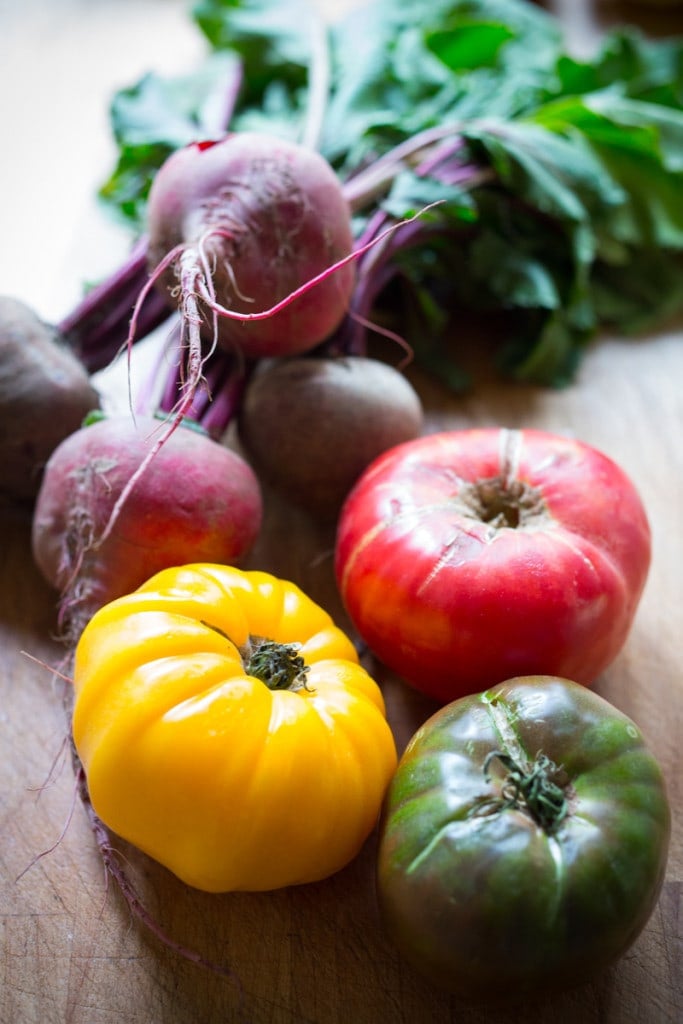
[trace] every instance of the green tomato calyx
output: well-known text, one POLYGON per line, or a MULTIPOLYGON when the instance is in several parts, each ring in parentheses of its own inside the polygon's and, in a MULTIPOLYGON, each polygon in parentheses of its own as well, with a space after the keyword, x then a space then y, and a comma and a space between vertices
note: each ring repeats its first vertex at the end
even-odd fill
POLYGON ((301 644, 297 643, 286 644, 260 637, 250 637, 245 649, 241 651, 247 673, 259 679, 271 690, 298 690, 306 687, 306 675, 309 669, 300 654, 301 644))
POLYGON ((485 758, 483 769, 487 782, 491 782, 490 765, 496 759, 508 770, 501 787, 500 797, 488 802, 490 810, 521 809, 526 811, 537 824, 549 833, 555 831, 567 815, 569 808, 566 787, 557 781, 561 774, 561 769, 542 752, 537 753, 534 763, 521 766, 510 754, 494 749, 485 758))

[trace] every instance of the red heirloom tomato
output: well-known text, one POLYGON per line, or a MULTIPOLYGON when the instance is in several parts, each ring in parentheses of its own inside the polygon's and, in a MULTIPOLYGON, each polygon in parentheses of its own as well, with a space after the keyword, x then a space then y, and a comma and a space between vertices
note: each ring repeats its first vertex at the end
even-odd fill
POLYGON ((512 676, 534 673, 558 674, 590 685, 615 657, 625 643, 646 579, 651 555, 650 528, 640 498, 624 472, 604 454, 579 441, 536 430, 486 428, 432 434, 398 446, 378 458, 361 477, 346 500, 339 519, 335 563, 339 589, 351 621, 375 655, 411 685, 442 702, 483 689, 512 676))
POLYGON ((388 792, 380 824, 377 883, 381 916, 388 934, 405 958, 431 981, 468 999, 507 1000, 582 983, 623 954, 644 927, 657 901, 665 873, 670 831, 670 810, 660 767, 633 721, 587 687, 555 677, 527 677, 507 681, 483 693, 459 699, 442 708, 421 727, 408 744, 388 792))

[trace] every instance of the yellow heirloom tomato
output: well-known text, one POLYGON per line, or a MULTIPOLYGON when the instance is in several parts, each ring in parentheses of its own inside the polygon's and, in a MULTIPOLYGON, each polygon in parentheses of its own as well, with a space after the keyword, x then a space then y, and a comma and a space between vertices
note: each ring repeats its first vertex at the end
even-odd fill
POLYGON ((187 884, 208 891, 265 890, 322 879, 352 861, 374 826, 398 757, 379 688, 359 664, 353 644, 324 611, 293 584, 264 573, 211 564, 194 564, 161 571, 136 591, 101 608, 84 630, 75 653, 73 735, 96 813, 109 828, 169 868, 187 884))

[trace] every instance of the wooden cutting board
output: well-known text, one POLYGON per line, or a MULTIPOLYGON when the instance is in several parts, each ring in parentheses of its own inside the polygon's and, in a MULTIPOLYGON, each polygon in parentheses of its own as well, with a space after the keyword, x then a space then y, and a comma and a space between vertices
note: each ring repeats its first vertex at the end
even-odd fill
MULTIPOLYGON (((132 920, 117 892, 108 890, 98 853, 77 799, 64 741, 66 729, 59 684, 39 661, 55 666, 62 652, 53 640, 55 599, 31 563, 28 518, 17 513, 2 513, 0 613, 0 1024, 334 1024, 427 1024, 433 1022, 467 1024, 672 1024, 682 1020, 681 880, 683 868, 683 685, 680 662, 683 627, 683 325, 675 323, 644 339, 602 338, 591 348, 574 385, 560 392, 504 385, 480 370, 473 394, 456 400, 423 374, 412 375, 428 410, 427 430, 494 424, 543 428, 580 437, 614 457, 635 480, 650 514, 654 546, 653 568, 631 636, 622 654, 598 682, 597 690, 637 721, 664 768, 675 817, 666 884, 649 925, 626 956, 595 983, 557 997, 494 1012, 465 1005, 431 988, 400 961, 378 925, 373 884, 374 836, 350 867, 325 882, 275 893, 210 896, 186 889, 161 868, 121 843, 120 850, 147 906, 174 940, 233 970, 233 977, 213 974, 170 951, 132 920)), ((194 46, 180 3, 61 4, 59 19, 52 4, 33 1, 10 25, 9 36, 39 78, 25 82, 24 112, 43 110, 50 89, 49 74, 60 68, 72 85, 81 73, 71 47, 76 37, 103 109, 107 89, 130 81, 133 65, 149 47, 149 63, 158 67, 155 52, 194 46), (97 73, 97 56, 119 46, 120 62, 97 73)), ((249 563, 295 580, 345 625, 332 574, 333 531, 269 494, 266 527, 249 563)), ((86 262, 103 258, 96 241, 111 238, 106 228, 80 224, 59 240, 41 279, 48 288, 42 307, 32 295, 36 270, 22 272, 21 256, 30 252, 21 203, 4 198, 2 217, 14 249, 1 255, 4 286, 49 315, 88 272, 86 262)), ((376 665, 391 720, 400 748, 434 707, 376 665)), ((74 166, 71 194, 88 209, 106 147, 93 144, 98 160, 89 162, 87 137, 82 145, 86 168, 74 166)), ((569 29, 582 38, 596 27, 588 4, 563 5, 569 29)), ((23 148, 10 149, 14 176, 25 161, 27 187, 40 145, 26 132, 23 148)), ((60 113, 73 119, 77 93, 60 113)), ((42 196, 44 217, 51 206, 42 196)))

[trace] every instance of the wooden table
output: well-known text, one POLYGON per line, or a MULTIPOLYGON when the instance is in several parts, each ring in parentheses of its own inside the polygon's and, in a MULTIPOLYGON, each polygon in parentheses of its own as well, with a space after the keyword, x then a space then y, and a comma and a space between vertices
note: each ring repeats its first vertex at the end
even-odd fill
MULTIPOLYGON (((53 641, 55 599, 31 563, 28 518, 4 512, 0 554, 0 753, 0 916, 2 920, 0 1020, 3 1024, 306 1024, 446 1024, 509 1024, 532 1020, 540 1024, 672 1024, 683 1019, 681 967, 681 880, 683 868, 683 680, 680 667, 683 595, 683 401, 683 338, 680 322, 641 339, 603 337, 591 348, 574 385, 560 392, 501 384, 482 372, 470 397, 455 400, 426 376, 413 375, 428 409, 428 429, 483 424, 538 426, 578 436, 614 457, 635 479, 650 513, 655 561, 627 647, 598 683, 598 691, 637 720, 664 767, 675 817, 666 884, 649 925, 626 956, 595 983, 551 999, 495 1013, 467 1005, 432 989, 400 961, 378 925, 372 881, 374 836, 351 866, 326 882, 271 894, 210 896, 186 889, 155 864, 123 848, 146 903, 177 940, 232 968, 237 981, 210 973, 170 953, 132 920, 116 891, 108 891, 98 853, 75 795, 72 774, 64 746, 65 724, 52 674, 31 658, 55 664, 61 651, 53 641)), ((106 103, 112 87, 128 83, 148 66, 167 71, 189 65, 202 48, 181 4, 170 0, 87 3, 28 0, 4 17, 3 108, 0 113, 3 142, 0 261, 1 290, 25 299, 49 320, 68 311, 83 281, 115 265, 125 240, 94 208, 94 186, 109 169, 113 153, 106 122, 106 103)), ((266 528, 250 563, 296 580, 344 623, 332 573, 333 533, 269 495, 266 528)), ((379 668, 399 746, 433 707, 379 668)), ((558 4, 577 47, 597 32, 596 12, 589 4, 558 4)), ((647 23, 653 31, 681 30, 681 8, 647 23)), ((113 376, 101 382, 109 401, 116 401, 120 383, 113 376)), ((602 17, 621 17, 613 5, 601 4, 602 17)))

